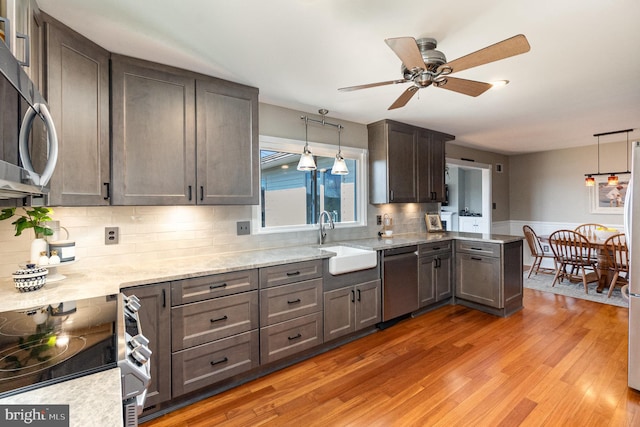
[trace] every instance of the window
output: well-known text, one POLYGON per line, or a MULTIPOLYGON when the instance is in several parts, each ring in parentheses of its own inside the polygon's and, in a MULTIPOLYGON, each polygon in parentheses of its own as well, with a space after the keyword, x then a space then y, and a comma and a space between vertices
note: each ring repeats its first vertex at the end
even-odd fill
POLYGON ((366 162, 367 150, 342 147, 342 152, 349 170, 349 175, 334 175, 330 173, 339 146, 308 142, 318 168, 314 171, 297 171, 297 165, 304 146, 304 141, 260 136, 260 180, 261 190, 260 205, 257 210, 255 223, 260 225, 258 232, 271 232, 294 231, 315 229, 320 212, 326 210, 331 214, 337 227, 366 226, 366 162))

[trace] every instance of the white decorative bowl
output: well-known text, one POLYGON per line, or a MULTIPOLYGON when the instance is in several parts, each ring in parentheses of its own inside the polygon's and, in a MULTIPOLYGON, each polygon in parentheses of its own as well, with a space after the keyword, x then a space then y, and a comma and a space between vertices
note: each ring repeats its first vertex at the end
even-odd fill
POLYGON ((32 264, 28 264, 26 268, 16 271, 12 276, 16 289, 20 292, 28 292, 35 291, 41 288, 45 285, 48 272, 46 268, 36 266, 32 264))

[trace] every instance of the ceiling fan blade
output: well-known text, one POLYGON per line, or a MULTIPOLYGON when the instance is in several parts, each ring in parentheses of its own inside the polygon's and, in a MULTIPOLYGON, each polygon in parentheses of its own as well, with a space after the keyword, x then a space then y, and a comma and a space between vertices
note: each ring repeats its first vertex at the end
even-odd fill
POLYGON ((400 108, 405 106, 412 97, 416 94, 420 87, 415 86, 411 86, 404 91, 388 109, 389 110, 400 108))
POLYGON ((447 76, 445 84, 435 85, 438 87, 446 89, 467 95, 475 97, 480 95, 492 87, 492 85, 488 83, 481 82, 447 76))
POLYGON ((380 86, 393 84, 406 83, 407 81, 408 80, 401 79, 400 80, 396 80, 381 82, 374 83, 361 85, 346 87, 337 89, 340 91, 350 91, 380 86))
POLYGON ((448 67, 452 69, 452 72, 458 72, 470 68, 507 58, 513 56, 528 52, 530 50, 530 46, 525 36, 520 34, 462 57, 447 63, 439 67, 439 70, 448 67))
POLYGON ((423 57, 417 45, 416 40, 412 37, 400 37, 394 38, 385 39, 385 41, 389 47, 393 50, 403 63, 409 70, 418 69, 426 69, 423 57))

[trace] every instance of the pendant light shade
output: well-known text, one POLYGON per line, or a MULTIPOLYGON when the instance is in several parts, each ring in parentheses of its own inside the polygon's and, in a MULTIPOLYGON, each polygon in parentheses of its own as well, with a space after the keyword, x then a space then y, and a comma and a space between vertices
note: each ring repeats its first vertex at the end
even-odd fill
POLYGON ((303 153, 300 158, 297 168, 298 171, 312 171, 317 169, 316 164, 308 145, 308 120, 305 116, 305 144, 304 148, 303 153))
POLYGON ((331 172, 334 175, 346 175, 349 173, 348 168, 344 159, 341 155, 339 151, 338 155, 337 153, 335 159, 331 172))
POLYGON ((333 166, 331 172, 334 175, 347 175, 349 172, 345 161, 341 153, 341 143, 340 134, 342 126, 338 125, 339 146, 339 150, 335 157, 334 165, 333 166))
POLYGON ((595 178, 592 176, 590 175, 585 178, 585 185, 588 187, 595 187, 595 182, 596 184, 595 178))
POLYGON ((607 180, 608 186, 617 186, 619 182, 618 176, 611 174, 608 178, 607 180))

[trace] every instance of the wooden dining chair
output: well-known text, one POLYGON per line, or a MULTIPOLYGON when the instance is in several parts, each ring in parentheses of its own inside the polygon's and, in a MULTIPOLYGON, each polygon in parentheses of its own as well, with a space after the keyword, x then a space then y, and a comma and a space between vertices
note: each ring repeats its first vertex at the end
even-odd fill
POLYGON ((528 273, 528 279, 534 271, 537 276, 538 272, 542 273, 555 274, 557 270, 557 265, 555 257, 553 253, 545 252, 539 238, 533 229, 527 225, 523 225, 523 233, 528 244, 531 254, 534 258, 528 273), (545 267, 541 266, 541 264, 544 259, 552 259, 554 263, 555 268, 545 267))
POLYGON ((608 297, 610 297, 615 286, 621 286, 628 284, 629 268, 629 252, 626 242, 625 235, 621 233, 622 234, 616 234, 610 237, 605 241, 604 250, 607 266, 607 267, 613 274, 612 279, 609 285, 608 297))
POLYGON ((586 223, 578 226, 573 230, 587 237, 596 235, 595 234, 595 230, 598 228, 606 228, 606 227, 600 224, 592 223, 586 223))
POLYGON ((553 252, 559 265, 556 272, 552 286, 555 286, 556 282, 565 278, 572 280, 582 280, 586 294, 588 292, 588 283, 594 281, 599 280, 599 274, 596 261, 591 256, 593 249, 586 237, 578 232, 571 230, 559 230, 549 235, 549 242, 553 252), (587 269, 592 270, 596 279, 590 279, 586 272, 587 269))

